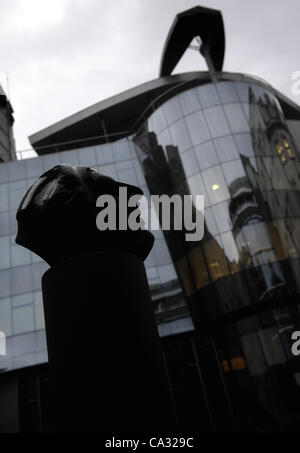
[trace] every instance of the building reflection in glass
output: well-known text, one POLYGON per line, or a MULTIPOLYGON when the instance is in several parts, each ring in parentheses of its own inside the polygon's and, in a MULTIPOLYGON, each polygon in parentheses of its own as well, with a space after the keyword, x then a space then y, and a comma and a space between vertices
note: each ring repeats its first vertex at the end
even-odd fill
POLYGON ((208 340, 211 347, 215 347, 230 396, 230 405, 244 429, 266 431, 295 426, 300 420, 300 366, 291 353, 290 333, 300 327, 298 304, 300 272, 299 260, 300 244, 300 155, 278 100, 264 87, 244 83, 221 82, 192 88, 175 96, 158 108, 143 126, 135 138, 136 148, 150 192, 156 194, 205 194, 205 236, 199 243, 189 243, 184 241, 184 232, 172 231, 165 233, 167 243, 186 296, 191 314, 203 344, 208 340))

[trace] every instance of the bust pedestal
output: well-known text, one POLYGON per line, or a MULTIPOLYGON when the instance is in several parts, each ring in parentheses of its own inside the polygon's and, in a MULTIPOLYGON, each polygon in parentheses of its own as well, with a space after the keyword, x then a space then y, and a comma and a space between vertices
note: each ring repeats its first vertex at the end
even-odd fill
POLYGON ((144 264, 139 258, 132 254, 120 252, 103 252, 76 257, 54 266, 43 275, 42 283, 49 361, 54 381, 57 431, 70 432, 131 433, 176 432, 170 388, 155 320, 144 264))

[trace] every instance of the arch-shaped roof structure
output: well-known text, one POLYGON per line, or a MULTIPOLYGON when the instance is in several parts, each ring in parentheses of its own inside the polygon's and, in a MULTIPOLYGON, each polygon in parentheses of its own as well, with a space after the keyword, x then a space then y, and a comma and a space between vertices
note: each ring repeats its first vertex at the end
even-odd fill
POLYGON ((216 72, 222 71, 225 49, 225 37, 222 13, 217 10, 198 6, 181 13, 176 16, 168 34, 164 47, 162 55, 159 75, 160 77, 170 75, 188 47, 194 37, 199 36, 202 42, 202 55, 205 48, 205 55, 209 54, 210 60, 216 72))

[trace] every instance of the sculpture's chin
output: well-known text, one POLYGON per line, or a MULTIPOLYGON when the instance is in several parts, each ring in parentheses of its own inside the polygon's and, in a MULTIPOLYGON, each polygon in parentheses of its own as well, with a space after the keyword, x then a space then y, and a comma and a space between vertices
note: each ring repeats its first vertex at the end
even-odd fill
POLYGON ((46 234, 46 226, 41 223, 38 224, 39 235, 30 221, 25 223, 24 219, 16 237, 16 243, 25 247, 41 257, 51 266, 67 260, 74 257, 87 254, 112 251, 117 252, 124 252, 134 254, 144 261, 151 251, 154 241, 154 236, 149 230, 140 230, 134 231, 130 230, 118 231, 100 231, 95 228, 86 228, 82 225, 78 228, 74 229, 70 228, 65 229, 60 227, 57 231, 53 225, 51 233, 46 237, 40 234, 43 230, 46 234))
POLYGON ((125 242, 123 246, 124 250, 123 251, 134 254, 144 261, 149 254, 153 246, 154 240, 154 236, 150 231, 146 230, 130 231, 126 231, 128 238, 128 243, 125 242))

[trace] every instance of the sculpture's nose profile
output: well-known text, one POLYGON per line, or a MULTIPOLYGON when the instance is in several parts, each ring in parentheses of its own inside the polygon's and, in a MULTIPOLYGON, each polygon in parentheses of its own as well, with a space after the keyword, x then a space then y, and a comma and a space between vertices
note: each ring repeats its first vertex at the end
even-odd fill
POLYGON ((147 257, 152 247, 154 239, 152 234, 146 230, 112 230, 98 231, 96 224, 96 217, 99 210, 96 206, 96 200, 101 195, 112 195, 116 201, 116 207, 119 203, 119 187, 126 187, 128 196, 135 195, 143 195, 142 191, 137 187, 118 182, 111 178, 87 167, 74 167, 67 165, 57 165, 40 176, 27 191, 21 202, 17 212, 18 230, 16 242, 32 251, 40 256, 51 265, 55 264, 75 256, 104 251, 125 251, 136 255, 143 260, 147 257))

